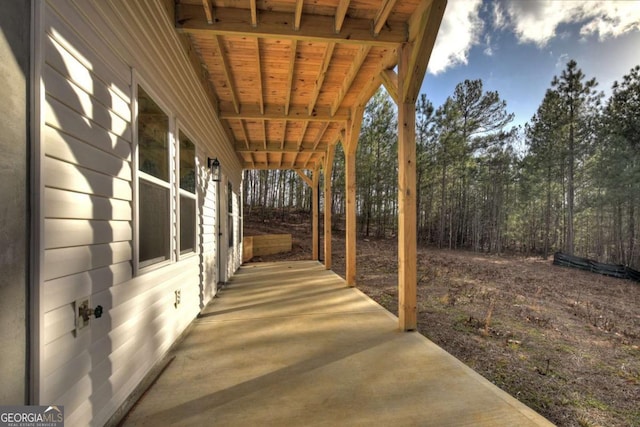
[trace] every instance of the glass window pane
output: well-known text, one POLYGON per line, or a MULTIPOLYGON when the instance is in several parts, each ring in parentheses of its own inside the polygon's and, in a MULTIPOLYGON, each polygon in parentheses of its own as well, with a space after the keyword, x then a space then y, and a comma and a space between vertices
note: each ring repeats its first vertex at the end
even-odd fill
POLYGON ((141 87, 138 87, 138 138, 139 160, 139 169, 144 172, 163 180, 169 182, 169 155, 168 142, 169 122, 168 117, 162 110, 141 87))
POLYGON ((179 154, 180 161, 179 184, 181 189, 195 194, 196 183, 195 152, 195 145, 187 138, 181 132, 179 138, 180 143, 179 154))
POLYGON ((170 220, 169 216, 170 208, 170 192, 168 188, 164 188, 149 182, 141 179, 139 182, 139 262, 142 267, 171 258, 170 257, 170 220))
POLYGON ((195 236, 196 232, 195 209, 195 199, 189 197, 181 196, 180 199, 180 253, 183 254, 195 251, 195 236))

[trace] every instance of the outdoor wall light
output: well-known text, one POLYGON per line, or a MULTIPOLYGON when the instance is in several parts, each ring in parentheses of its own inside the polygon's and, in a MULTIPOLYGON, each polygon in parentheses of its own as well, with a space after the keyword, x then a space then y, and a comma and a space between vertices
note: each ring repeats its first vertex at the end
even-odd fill
POLYGON ((211 176, 212 180, 216 182, 220 182, 221 180, 221 168, 219 160, 216 158, 208 158, 208 168, 209 168, 211 172, 211 176))

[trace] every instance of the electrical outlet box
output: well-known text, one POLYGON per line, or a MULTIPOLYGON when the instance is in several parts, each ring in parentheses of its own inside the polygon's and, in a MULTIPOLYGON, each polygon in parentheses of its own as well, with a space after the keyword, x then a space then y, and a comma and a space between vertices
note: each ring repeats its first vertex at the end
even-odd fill
POLYGON ((75 324, 75 330, 76 334, 90 325, 90 318, 87 316, 83 316, 82 313, 86 312, 91 306, 89 297, 84 297, 79 299, 74 302, 75 324))

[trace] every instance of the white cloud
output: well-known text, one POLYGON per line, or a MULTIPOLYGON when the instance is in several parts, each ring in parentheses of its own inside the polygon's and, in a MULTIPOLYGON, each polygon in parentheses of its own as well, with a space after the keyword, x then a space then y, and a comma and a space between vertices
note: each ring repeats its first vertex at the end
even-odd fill
MULTIPOLYGON (((601 40, 611 37, 616 37, 629 31, 640 30, 640 2, 636 1, 595 0, 591 1, 550 0, 540 1, 524 1, 510 0, 502 4, 502 9, 511 28, 522 43, 533 43, 541 47, 545 46, 551 39, 557 36, 558 26, 562 24, 581 24, 580 34, 584 37, 595 35, 601 40)), ((499 21, 504 28, 504 15, 499 21)))
POLYGON ((483 0, 449 0, 429 63, 428 71, 433 74, 438 74, 453 66, 460 64, 466 64, 471 47, 480 41, 484 25, 478 14, 483 0))

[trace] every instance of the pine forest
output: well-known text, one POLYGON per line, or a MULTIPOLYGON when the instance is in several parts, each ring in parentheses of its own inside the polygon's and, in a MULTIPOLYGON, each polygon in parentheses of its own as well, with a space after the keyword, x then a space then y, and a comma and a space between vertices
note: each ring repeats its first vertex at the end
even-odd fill
MULTIPOLYGON (((485 91, 482 80, 466 80, 460 83, 442 105, 434 106, 426 94, 421 94, 416 106, 418 245, 492 253, 515 253, 546 258, 557 251, 610 263, 640 268, 638 233, 640 222, 640 66, 634 67, 610 88, 607 98, 595 78, 585 75, 574 60, 567 63, 561 74, 553 78, 535 114, 522 126, 513 126, 514 116, 498 92, 485 91)), ((381 88, 367 105, 357 148, 357 219, 359 236, 371 238, 392 238, 397 232, 397 117, 395 104, 381 88)), ((310 209, 312 191, 293 170, 246 170, 244 190, 245 215, 277 216, 310 209)), ((345 207, 344 155, 338 143, 332 171, 332 220, 335 231, 343 230, 345 207)))

